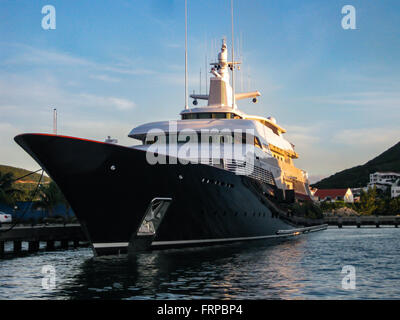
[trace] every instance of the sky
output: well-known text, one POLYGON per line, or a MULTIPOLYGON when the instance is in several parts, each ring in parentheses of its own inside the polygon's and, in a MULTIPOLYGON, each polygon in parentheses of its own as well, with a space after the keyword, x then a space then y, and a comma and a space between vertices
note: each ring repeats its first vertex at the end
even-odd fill
MULTIPOLYGON (((0 0, 0 163, 33 170, 40 167, 12 140, 15 135, 27 132, 53 132, 53 107, 58 110, 58 133, 103 141, 109 134, 124 145, 132 145, 136 142, 126 136, 132 128, 147 122, 178 119, 184 105, 184 49, 185 39, 184 0, 95 0, 34 0, 0 0), (43 29, 42 7, 52 5, 56 11, 56 29, 43 29)), ((300 157, 294 164, 308 172, 312 182, 353 166, 363 164, 400 141, 400 2, 396 0, 329 0, 280 0, 234 0, 235 50, 242 63, 241 70, 236 73, 236 88, 237 92, 259 90, 262 95, 256 105, 247 100, 238 102, 239 108, 249 114, 275 117, 278 123, 287 130, 285 137, 295 145, 300 157), (346 4, 355 7, 356 29, 344 29, 342 9, 346 4)), ((189 90, 205 93, 206 62, 214 61, 222 39, 226 37, 229 49, 231 45, 231 29, 230 0, 188 0, 188 56, 189 90)))

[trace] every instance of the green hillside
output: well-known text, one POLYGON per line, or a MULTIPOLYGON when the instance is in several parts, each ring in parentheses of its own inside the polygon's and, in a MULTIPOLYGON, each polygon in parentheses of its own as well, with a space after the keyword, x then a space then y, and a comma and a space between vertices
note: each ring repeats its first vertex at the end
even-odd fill
MULTIPOLYGON (((41 175, 41 172, 33 174, 29 176, 19 179, 20 178, 32 172, 24 169, 23 169, 10 166, 0 165, 0 178, 4 179, 6 174, 11 173, 12 175, 12 180, 20 179, 18 181, 14 181, 11 186, 9 190, 20 190, 18 191, 13 191, 11 197, 4 198, 4 196, 0 197, 2 200, 2 202, 13 201, 27 201, 31 200, 31 194, 36 188, 41 175)), ((43 174, 42 184, 47 184, 52 180, 43 174)), ((2 194, 4 195, 4 189, 2 194)))
POLYGON ((358 166, 348 169, 339 172, 314 184, 313 186, 320 189, 356 187, 365 187, 369 181, 369 174, 379 171, 384 171, 400 172, 400 142, 395 145, 378 156, 363 165, 358 166))
MULTIPOLYGON (((4 174, 9 172, 13 174, 15 180, 16 179, 26 175, 30 173, 31 173, 31 171, 20 168, 12 167, 13 166, 0 165, 0 174, 4 174)), ((39 172, 29 176, 22 179, 20 180, 28 182, 33 182, 37 183, 39 181, 41 174, 40 170, 39 172)), ((43 182, 50 182, 50 178, 44 175, 42 181, 43 182)))

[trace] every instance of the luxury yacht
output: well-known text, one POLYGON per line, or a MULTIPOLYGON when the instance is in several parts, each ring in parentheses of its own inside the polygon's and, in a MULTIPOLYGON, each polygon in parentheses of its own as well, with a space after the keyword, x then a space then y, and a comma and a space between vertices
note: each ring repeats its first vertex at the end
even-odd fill
POLYGON ((230 73, 237 66, 236 62, 228 61, 227 47, 224 40, 217 61, 210 64, 211 74, 208 94, 191 94, 195 108, 185 107, 178 120, 148 123, 132 129, 128 136, 141 143, 130 147, 121 146, 109 138, 104 142, 51 134, 23 134, 15 137, 15 141, 36 160, 61 189, 74 211, 96 255, 114 254, 164 248, 207 245, 282 237, 293 237, 306 232, 320 230, 325 226, 310 227, 295 227, 290 220, 290 216, 282 207, 299 199, 310 199, 307 173, 295 167, 292 161, 298 158, 293 145, 283 137, 285 131, 272 116, 267 118, 246 114, 238 109, 236 102, 243 99, 250 99, 255 103, 260 95, 258 91, 236 94, 230 83, 230 73), (199 99, 207 101, 207 105, 197 107, 199 99))

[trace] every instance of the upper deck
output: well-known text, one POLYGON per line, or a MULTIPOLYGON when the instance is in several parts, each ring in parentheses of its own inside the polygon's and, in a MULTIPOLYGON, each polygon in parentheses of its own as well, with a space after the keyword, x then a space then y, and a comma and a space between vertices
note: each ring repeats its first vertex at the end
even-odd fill
POLYGON ((218 55, 218 62, 211 63, 212 67, 210 73, 214 75, 210 80, 210 85, 209 94, 194 94, 190 95, 196 108, 186 108, 180 114, 182 120, 156 122, 144 124, 133 129, 129 134, 130 137, 140 140, 145 144, 146 142, 146 136, 150 131, 164 133, 164 135, 177 134, 182 131, 186 131, 190 130, 199 133, 205 130, 209 130, 213 134, 217 134, 224 131, 248 133, 253 132, 254 138, 254 144, 260 148, 280 160, 289 159, 298 157, 293 145, 281 136, 287 131, 277 124, 275 119, 271 117, 267 118, 253 115, 249 115, 238 109, 236 101, 251 98, 255 104, 257 101, 257 97, 261 95, 258 91, 239 93, 235 93, 230 84, 229 75, 229 69, 233 72, 238 62, 227 61, 227 50, 225 42, 223 42, 221 51, 218 55), (197 107, 197 100, 207 100, 208 102, 206 106, 197 107))

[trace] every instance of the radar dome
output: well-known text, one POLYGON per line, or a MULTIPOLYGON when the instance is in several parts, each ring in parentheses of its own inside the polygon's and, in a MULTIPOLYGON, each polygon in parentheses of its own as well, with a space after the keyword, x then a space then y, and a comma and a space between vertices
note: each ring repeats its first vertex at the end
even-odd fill
POLYGON ((268 117, 268 121, 269 119, 272 123, 276 124, 277 123, 275 118, 273 117, 268 117))

